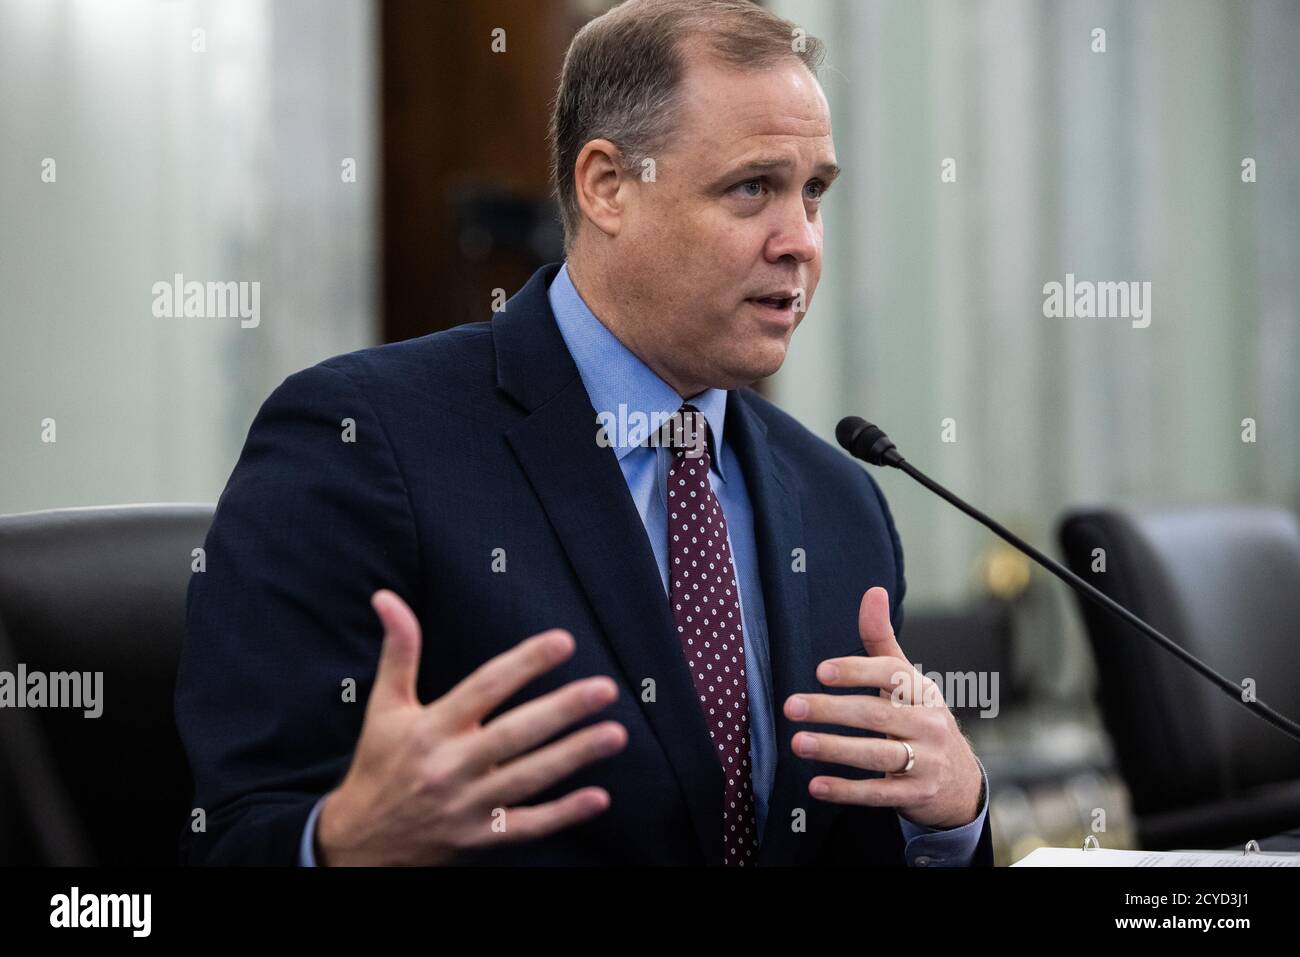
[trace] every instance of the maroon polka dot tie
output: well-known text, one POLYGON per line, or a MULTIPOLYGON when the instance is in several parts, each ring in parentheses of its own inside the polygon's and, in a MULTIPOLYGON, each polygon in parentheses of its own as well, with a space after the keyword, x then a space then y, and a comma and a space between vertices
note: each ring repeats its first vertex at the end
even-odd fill
POLYGON ((724 864, 740 866, 753 862, 758 839, 751 782, 747 688, 741 610, 723 511, 712 490, 708 476, 711 463, 704 415, 686 403, 673 418, 673 459, 668 475, 668 512, 670 600, 676 629, 716 754, 724 771, 723 828, 724 864))

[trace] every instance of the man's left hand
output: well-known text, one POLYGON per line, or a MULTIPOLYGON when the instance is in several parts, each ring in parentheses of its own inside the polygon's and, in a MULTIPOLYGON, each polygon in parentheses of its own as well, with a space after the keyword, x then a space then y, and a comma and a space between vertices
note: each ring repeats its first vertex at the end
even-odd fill
POLYGON ((886 773, 885 777, 862 780, 817 775, 808 783, 811 796, 833 803, 892 807, 915 824, 947 829, 970 823, 979 815, 982 771, 970 745, 945 702, 940 688, 911 664, 897 642, 890 619, 888 593, 879 586, 865 592, 859 611, 859 634, 869 657, 854 655, 824 660, 817 669, 818 681, 833 688, 880 689, 861 694, 800 693, 787 698, 783 711, 790 720, 843 726, 884 733, 884 739, 799 731, 791 741, 796 754, 806 758, 886 773), (913 769, 901 774, 910 756, 903 742, 911 746, 914 759, 913 769))

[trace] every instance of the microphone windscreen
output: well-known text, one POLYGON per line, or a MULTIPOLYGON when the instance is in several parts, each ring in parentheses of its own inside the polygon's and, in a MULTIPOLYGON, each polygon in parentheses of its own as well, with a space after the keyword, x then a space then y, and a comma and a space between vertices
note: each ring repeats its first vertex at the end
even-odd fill
POLYGON ((852 454, 854 441, 869 424, 862 418, 855 416, 849 416, 840 420, 835 431, 837 440, 844 449, 852 454))

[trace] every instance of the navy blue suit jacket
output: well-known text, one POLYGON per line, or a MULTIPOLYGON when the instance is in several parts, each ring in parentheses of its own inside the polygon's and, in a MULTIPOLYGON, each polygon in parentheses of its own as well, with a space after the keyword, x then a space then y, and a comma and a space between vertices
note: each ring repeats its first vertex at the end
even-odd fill
MULTIPOLYGON (((495 714, 581 677, 605 673, 621 686, 617 702, 578 725, 614 718, 630 732, 625 751, 586 767, 535 798, 539 803, 591 784, 608 789, 612 806, 594 819, 539 841, 500 845, 471 858, 475 863, 704 865, 721 861, 722 775, 682 656, 649 541, 612 449, 596 443, 597 416, 549 309, 547 289, 560 264, 544 266, 491 320, 333 358, 287 378, 259 409, 206 539, 206 570, 192 576, 175 708, 207 827, 182 836, 191 863, 294 865, 308 814, 319 797, 342 781, 358 738, 383 634, 368 600, 376 588, 392 588, 412 606, 423 628, 418 694, 426 702, 442 695, 478 666, 538 631, 563 626, 577 639, 575 655, 506 702, 495 714), (641 701, 644 679, 655 680, 655 701, 641 701), (356 682, 356 702, 343 700, 346 679, 356 682), (343 441, 344 420, 353 420, 355 441, 343 441), (507 571, 493 571, 493 556, 503 554, 507 571)), ((807 793, 813 775, 879 776, 794 756, 790 739, 798 729, 862 733, 786 720, 781 703, 795 691, 825 691, 814 676, 819 661, 862 651, 856 617, 863 591, 879 584, 890 592, 895 630, 901 629, 904 584, 901 546, 881 491, 863 468, 749 389, 730 392, 725 427, 750 489, 769 634, 778 763, 758 864, 903 865, 903 838, 895 810, 829 804, 807 793), (795 570, 794 549, 804 550, 807 570, 795 570)), ((993 863, 987 822, 974 862, 993 863)))

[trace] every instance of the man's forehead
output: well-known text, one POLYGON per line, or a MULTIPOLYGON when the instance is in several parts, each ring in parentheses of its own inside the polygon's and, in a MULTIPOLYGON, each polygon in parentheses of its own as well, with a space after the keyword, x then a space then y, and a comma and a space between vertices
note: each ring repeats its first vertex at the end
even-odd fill
POLYGON ((684 123, 678 128, 710 147, 718 161, 727 162, 752 154, 757 159, 769 159, 782 152, 781 144, 797 144, 799 148, 814 147, 817 160, 833 161, 830 114, 819 85, 811 73, 796 60, 786 61, 761 70, 747 71, 726 68, 707 60, 692 62, 683 78, 684 123))

